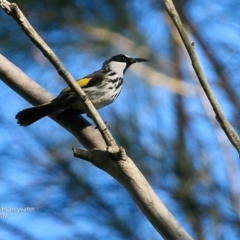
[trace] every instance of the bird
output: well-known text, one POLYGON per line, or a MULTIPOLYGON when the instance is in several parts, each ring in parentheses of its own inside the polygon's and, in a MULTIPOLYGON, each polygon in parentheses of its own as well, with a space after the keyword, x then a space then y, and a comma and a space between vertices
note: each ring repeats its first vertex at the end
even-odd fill
MULTIPOLYGON (((150 61, 143 58, 134 58, 127 55, 122 54, 118 54, 110 58, 104 62, 101 69, 90 74, 76 81, 83 90, 92 102, 96 109, 99 109, 108 105, 115 101, 119 95, 121 91, 123 85, 123 81, 124 75, 126 71, 132 64, 146 61, 150 61)), ((16 114, 17 123, 21 126, 28 126, 46 116, 58 110, 66 110, 63 112, 67 112, 75 114, 82 114, 86 113, 85 107, 76 94, 70 87, 66 87, 66 88, 62 90, 58 96, 49 102, 36 106, 24 109, 16 114)))

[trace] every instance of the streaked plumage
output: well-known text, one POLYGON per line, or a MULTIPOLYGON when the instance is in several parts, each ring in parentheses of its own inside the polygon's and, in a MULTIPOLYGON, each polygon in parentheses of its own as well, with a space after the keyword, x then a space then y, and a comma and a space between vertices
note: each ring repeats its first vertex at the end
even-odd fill
MULTIPOLYGON (((101 69, 93 73, 88 75, 81 79, 77 80, 77 82, 91 100, 96 109, 98 109, 110 104, 117 98, 121 91, 123 83, 123 77, 126 70, 133 64, 138 62, 147 61, 146 59, 140 58, 132 58, 122 54, 114 56, 103 63, 103 65, 101 69)), ((86 112, 82 103, 78 98, 74 92, 69 88, 71 87, 66 87, 56 98, 49 102, 38 106, 25 109, 19 112, 16 116, 16 118, 21 126, 27 126, 44 117, 50 114, 55 111, 62 109, 68 110, 72 110, 76 113, 81 114, 86 112)))

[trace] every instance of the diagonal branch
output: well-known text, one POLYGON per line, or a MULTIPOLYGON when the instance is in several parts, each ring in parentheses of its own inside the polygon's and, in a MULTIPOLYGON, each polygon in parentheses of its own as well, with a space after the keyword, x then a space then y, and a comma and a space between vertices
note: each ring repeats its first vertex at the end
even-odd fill
MULTIPOLYGON (((13 64, 0 54, 0 79, 7 85, 17 93, 29 102, 34 105, 38 105, 49 101, 53 99, 53 96, 34 81, 13 64)), ((98 130, 93 126, 84 118, 81 116, 71 116, 71 120, 67 117, 58 118, 59 111, 50 115, 51 118, 71 133, 87 149, 97 148, 102 149, 106 149, 106 145, 102 136, 98 130)))
MULTIPOLYGON (((105 143, 99 131, 85 122, 86 120, 80 116, 77 116, 70 120, 65 118, 59 119, 55 113, 51 117, 70 132, 88 149, 93 149, 88 151, 73 149, 75 156, 88 161, 106 172, 122 184, 132 197, 135 202, 155 228, 165 239, 178 240, 191 240, 191 238, 185 230, 181 226, 158 197, 142 174, 130 158, 121 156, 115 161, 111 160, 107 151, 103 151, 106 147, 105 143), (127 158, 123 161, 121 160, 127 158)), ((0 54, 0 78, 15 91, 33 104, 39 104, 51 100, 52 96, 42 88, 35 82, 30 79, 19 69, 0 54)))
POLYGON ((61 77, 67 82, 70 87, 78 96, 80 101, 82 101, 88 112, 94 121, 102 135, 107 145, 107 146, 111 146, 114 150, 114 152, 118 152, 118 147, 108 128, 87 96, 75 80, 52 50, 43 40, 34 29, 28 21, 27 19, 15 3, 10 3, 5 0, 1 0, 0 5, 6 13, 12 16, 20 26, 25 33, 30 39, 42 52, 47 59, 51 62, 58 72, 61 77))
MULTIPOLYGON (((75 81, 49 47, 42 40, 31 26, 15 4, 10 4, 4 0, 0 0, 0 5, 7 13, 12 15, 30 38, 43 52, 57 69, 59 73, 80 96, 82 100, 88 108, 90 113, 95 116, 94 119, 106 142, 109 148, 108 151, 103 151, 105 143, 102 139, 103 144, 96 142, 94 137, 87 140, 93 144, 88 144, 87 148, 94 150, 87 152, 74 150, 75 155, 84 158, 105 171, 122 184, 148 219, 156 229, 165 239, 180 240, 190 240, 192 239, 188 234, 181 226, 158 197, 132 160, 126 156, 125 151, 121 148, 119 149, 105 125, 100 118, 97 112, 82 90, 77 86, 75 81), (115 154, 116 161, 112 160, 109 154, 109 149, 111 149, 111 153, 114 154, 116 147, 121 156, 115 154)), ((23 80, 27 76, 23 76, 16 84, 13 80, 19 79, 19 76, 11 77, 13 65, 9 64, 5 65, 6 60, 0 56, 0 76, 5 82, 10 81, 9 85, 14 89, 22 89, 18 91, 33 102, 38 102, 37 97, 30 94, 33 92, 23 93, 26 82, 23 85, 23 80)), ((64 119, 59 121, 61 124, 64 119)), ((57 116, 53 115, 54 119, 57 116)), ((35 89, 36 85, 32 87, 35 89)))
POLYGON ((226 118, 216 98, 215 97, 213 92, 203 72, 194 49, 194 44, 190 42, 190 41, 178 14, 172 1, 173 0, 164 0, 165 4, 166 7, 169 14, 177 28, 179 33, 186 48, 189 54, 194 69, 196 73, 202 87, 209 100, 210 104, 211 104, 216 115, 216 118, 219 123, 224 131, 226 135, 238 152, 240 155, 240 138, 226 118))

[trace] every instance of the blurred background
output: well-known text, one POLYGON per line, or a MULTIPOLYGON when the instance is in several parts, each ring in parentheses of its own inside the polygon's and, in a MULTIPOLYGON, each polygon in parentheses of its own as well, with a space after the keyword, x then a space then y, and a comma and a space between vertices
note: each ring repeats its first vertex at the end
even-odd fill
MULTIPOLYGON (((103 62, 113 55, 120 53, 150 59, 150 62, 134 65, 126 72, 123 90, 116 102, 100 111, 101 116, 108 124, 119 145, 123 146, 168 208, 194 239, 229 239, 234 240, 240 238, 240 187, 239 156, 217 123, 213 112, 192 68, 189 58, 176 30, 164 7, 163 1, 158 0, 126 1, 108 0, 76 1, 16 0, 19 6, 35 29, 52 48, 76 79, 101 68, 103 62)), ((1 126, 0 149, 1 162, 0 175, 0 231, 2 240, 15 239, 29 239, 33 240, 54 239, 109 239, 113 240, 162 239, 135 204, 124 188, 104 172, 91 165, 72 156, 71 146, 80 147, 77 141, 64 129, 47 117, 27 128, 19 127, 15 120, 15 113, 31 105, 0 81, 0 120, 1 126), (34 212, 16 213, 3 211, 2 207, 34 207, 34 212)), ((240 67, 240 2, 236 0, 209 1, 179 0, 174 2, 196 50, 206 76, 224 112, 236 131, 240 133, 240 89, 239 85, 240 67)), ((0 10, 0 52, 33 79, 56 96, 66 85, 49 62, 24 34, 14 20, 0 10)))

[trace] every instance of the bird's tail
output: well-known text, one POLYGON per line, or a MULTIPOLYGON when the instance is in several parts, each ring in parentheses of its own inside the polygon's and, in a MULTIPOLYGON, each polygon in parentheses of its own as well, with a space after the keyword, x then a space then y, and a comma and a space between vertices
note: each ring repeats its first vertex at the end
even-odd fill
POLYGON ((37 106, 25 109, 16 114, 17 123, 20 125, 25 127, 50 114, 57 110, 53 105, 52 102, 51 102, 37 106))

